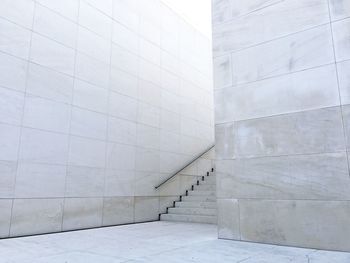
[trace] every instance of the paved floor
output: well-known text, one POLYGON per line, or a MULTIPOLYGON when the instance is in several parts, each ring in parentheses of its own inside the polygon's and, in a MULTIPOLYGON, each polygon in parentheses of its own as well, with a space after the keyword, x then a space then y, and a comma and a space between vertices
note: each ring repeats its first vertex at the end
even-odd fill
POLYGON ((13 239, 0 240, 0 263, 16 262, 25 263, 33 262, 38 263, 113 263, 118 262, 141 263, 157 262, 161 263, 190 262, 211 263, 215 262, 246 263, 282 263, 286 262, 309 263, 350 263, 350 253, 344 253, 285 247, 221 240, 217 240, 216 226, 212 225, 160 222, 149 223, 89 230, 13 239))

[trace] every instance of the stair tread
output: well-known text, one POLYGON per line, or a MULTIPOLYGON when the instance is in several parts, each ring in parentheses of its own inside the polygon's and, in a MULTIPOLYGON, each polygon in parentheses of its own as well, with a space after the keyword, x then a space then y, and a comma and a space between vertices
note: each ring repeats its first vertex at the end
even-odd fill
POLYGON ((216 204, 216 201, 202 201, 198 202, 188 201, 181 201, 183 202, 179 201, 174 202, 177 204, 181 203, 192 204, 216 204))
POLYGON ((215 201, 216 199, 216 197, 215 196, 211 196, 195 195, 190 195, 188 196, 183 196, 182 199, 184 201, 191 201, 189 200, 196 201, 215 201))
POLYGON ((169 208, 169 211, 188 211, 192 210, 197 211, 201 211, 216 212, 216 208, 212 208, 196 207, 187 207, 189 208, 183 207, 173 207, 169 208))
POLYGON ((176 217, 188 217, 192 218, 190 217, 199 218, 209 218, 216 219, 217 217, 218 216, 210 215, 200 215, 184 214, 161 214, 161 218, 162 216, 165 217, 169 217, 167 216, 176 217))
POLYGON ((202 215, 215 216, 217 212, 218 211, 214 208, 205 208, 201 207, 197 208, 193 207, 176 207, 174 208, 169 208, 168 211, 169 214, 173 214, 192 215, 202 215))
MULTIPOLYGON (((210 208, 199 207, 195 208, 192 209, 200 209, 213 210, 217 210, 214 208, 210 208)), ((168 209, 177 209, 177 208, 181 209, 185 209, 186 208, 175 207, 171 207, 168 209)), ((190 209, 192 208, 187 208, 190 209)))
POLYGON ((201 194, 202 195, 211 195, 216 194, 216 191, 210 190, 202 191, 204 190, 193 189, 195 190, 190 190, 189 189, 188 194, 192 193, 196 193, 197 195, 201 194))
POLYGON ((191 192, 197 192, 205 194, 211 194, 217 192, 213 190, 203 190, 195 189, 193 190, 188 191, 191 192))
POLYGON ((170 221, 189 222, 206 223, 213 224, 217 223, 217 218, 216 216, 200 215, 191 215, 173 214, 162 214, 161 216, 161 220, 165 220, 165 221, 169 220, 170 221))
POLYGON ((190 207, 197 208, 216 208, 216 202, 214 201, 202 201, 204 202, 199 201, 195 202, 189 201, 185 201, 181 202, 177 202, 175 203, 175 207, 188 208, 192 208, 190 207))
POLYGON ((197 189, 204 189, 211 188, 215 189, 216 187, 216 185, 212 184, 198 184, 200 185, 195 185, 194 188, 197 189))
POLYGON ((211 172, 208 177, 207 175, 198 177, 198 181, 196 185, 193 185, 192 189, 187 191, 187 194, 182 196, 181 201, 174 201, 174 207, 169 207, 166 214, 160 214, 160 220, 170 221, 187 222, 192 222, 213 224, 217 224, 217 215, 216 192, 216 177, 215 172, 211 172))

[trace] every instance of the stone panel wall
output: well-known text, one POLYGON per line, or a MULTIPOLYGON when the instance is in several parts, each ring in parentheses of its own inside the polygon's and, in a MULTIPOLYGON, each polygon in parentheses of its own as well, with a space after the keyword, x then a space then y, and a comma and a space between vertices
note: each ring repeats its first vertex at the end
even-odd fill
POLYGON ((348 239, 350 235, 350 184, 348 155, 349 143, 350 41, 350 0, 246 0, 213 0, 213 37, 215 94, 217 191, 219 212, 219 238, 318 248, 350 251, 348 239))
POLYGON ((6 237, 156 220, 162 208, 161 197, 175 198, 172 194, 153 190, 157 184, 202 151, 212 144, 214 135, 211 65, 211 41, 159 0, 62 0, 58 1, 40 0, 3 0, 0 4, 0 237, 6 237))

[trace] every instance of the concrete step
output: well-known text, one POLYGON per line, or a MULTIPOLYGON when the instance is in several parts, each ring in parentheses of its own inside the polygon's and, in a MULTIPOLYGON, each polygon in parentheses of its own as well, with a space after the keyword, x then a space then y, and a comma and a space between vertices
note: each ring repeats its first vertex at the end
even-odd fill
POLYGON ((217 220, 216 216, 212 216, 194 215, 190 215, 170 214, 162 214, 160 219, 162 220, 160 221, 165 221, 184 222, 203 223, 212 224, 216 224, 217 222, 217 220))
POLYGON ((186 208, 177 207, 173 208, 169 208, 168 211, 169 214, 176 214, 193 215, 206 215, 215 216, 217 213, 216 209, 204 208, 186 208))
POLYGON ((216 202, 189 202, 183 201, 185 202, 177 202, 179 201, 175 202, 175 207, 181 207, 188 208, 186 207, 201 208, 216 208, 216 202))
POLYGON ((208 177, 204 177, 204 181, 203 182, 200 178, 199 183, 200 185, 205 184, 214 184, 215 186, 216 182, 216 179, 214 178, 215 179, 208 177))
POLYGON ((204 185, 216 186, 216 181, 200 181, 199 184, 199 186, 204 185))
POLYGON ((208 184, 202 183, 204 184, 196 185, 194 186, 194 190, 206 191, 210 190, 208 191, 216 191, 216 185, 214 184, 208 184))
POLYGON ((198 186, 202 186, 215 188, 216 191, 216 184, 214 183, 200 182, 198 186))
POLYGON ((210 173, 210 176, 199 177, 199 185, 194 185, 193 190, 189 190, 187 196, 182 196, 181 201, 175 201, 175 207, 171 207, 167 209, 168 214, 162 214, 160 217, 161 220, 166 221, 185 222, 204 223, 217 224, 216 193, 216 178, 215 173, 210 173))
POLYGON ((195 190, 193 191, 188 191, 188 195, 191 196, 215 196, 216 194, 216 192, 215 191, 199 190, 195 190))
POLYGON ((184 196, 182 197, 182 201, 197 202, 215 202, 216 200, 216 196, 204 196, 200 195, 196 196, 192 195, 190 196, 184 196))
POLYGON ((204 182, 212 182, 216 183, 216 176, 215 176, 211 175, 213 176, 205 176, 204 178, 204 182))

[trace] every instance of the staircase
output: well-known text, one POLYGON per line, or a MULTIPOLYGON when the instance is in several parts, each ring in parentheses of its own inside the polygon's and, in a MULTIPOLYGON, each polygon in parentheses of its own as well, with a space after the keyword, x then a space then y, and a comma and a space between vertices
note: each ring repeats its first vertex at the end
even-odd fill
POLYGON ((217 224, 216 196, 216 179, 213 167, 210 172, 207 172, 206 176, 202 176, 200 180, 197 180, 196 184, 192 186, 190 190, 187 190, 185 195, 181 196, 179 201, 174 201, 173 207, 168 207, 166 214, 160 214, 160 220, 163 221, 190 222, 196 223, 200 223, 217 224))

